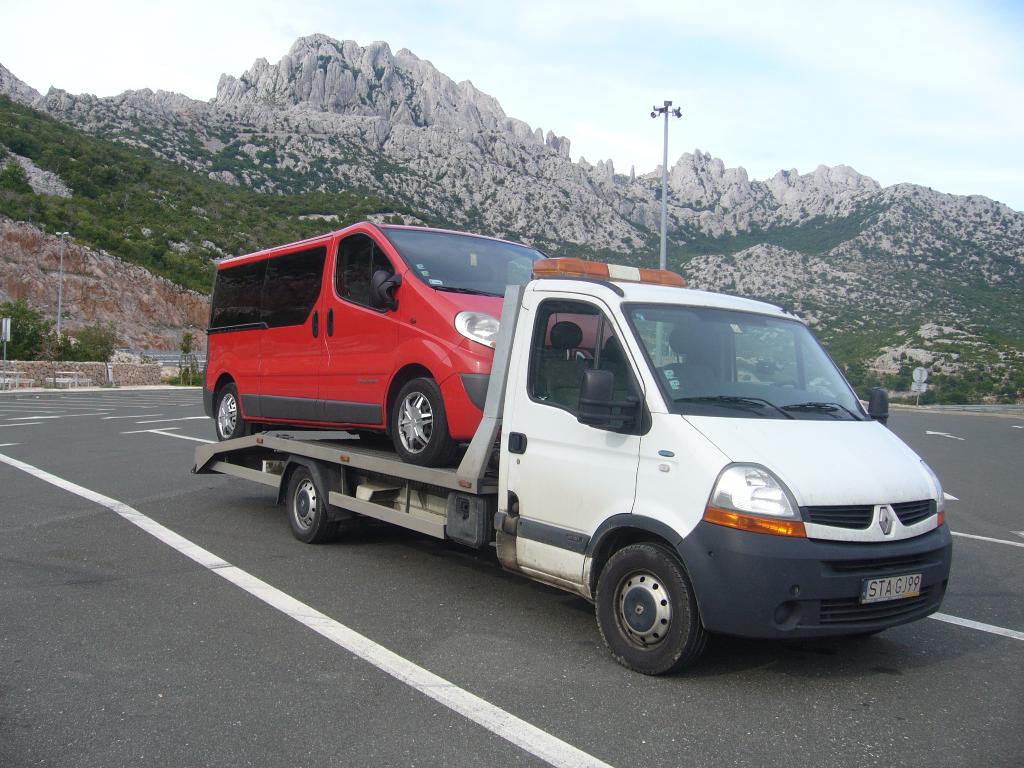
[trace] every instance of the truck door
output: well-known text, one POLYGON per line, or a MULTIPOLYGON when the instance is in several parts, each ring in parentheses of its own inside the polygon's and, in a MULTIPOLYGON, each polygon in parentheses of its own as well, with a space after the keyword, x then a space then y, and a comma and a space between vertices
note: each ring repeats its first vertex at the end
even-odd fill
POLYGON ((610 369, 615 375, 616 400, 629 392, 642 400, 642 392, 606 308, 595 300, 547 298, 531 311, 524 305, 517 332, 532 335, 528 354, 519 354, 508 396, 511 407, 504 424, 504 438, 509 448, 508 489, 518 500, 520 520, 515 552, 520 566, 577 583, 582 581, 585 546, 600 523, 611 515, 632 512, 635 494, 641 436, 582 424, 576 419, 584 370, 591 368, 610 369))

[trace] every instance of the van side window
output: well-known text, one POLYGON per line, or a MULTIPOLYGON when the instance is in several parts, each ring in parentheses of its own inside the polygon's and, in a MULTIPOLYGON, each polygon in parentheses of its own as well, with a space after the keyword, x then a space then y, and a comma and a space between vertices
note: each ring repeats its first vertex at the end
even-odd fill
POLYGON ((316 303, 320 293, 326 255, 326 247, 319 247, 275 258, 268 261, 262 296, 262 319, 270 328, 304 324, 316 303))
POLYGON ((345 299, 364 306, 371 306, 370 295, 370 281, 374 271, 383 270, 394 273, 394 268, 382 251, 372 238, 364 234, 356 234, 343 239, 339 245, 335 276, 335 285, 338 295, 345 299))
POLYGON ((260 314, 261 294, 267 262, 264 260, 218 270, 212 303, 210 327, 216 329, 258 323, 261 319, 260 314))
POLYGON ((621 345, 608 320, 597 307, 586 303, 561 300, 547 300, 540 305, 534 330, 531 350, 528 388, 532 399, 577 413, 584 370, 592 369, 611 370, 615 376, 615 397, 621 400, 640 391, 621 345))

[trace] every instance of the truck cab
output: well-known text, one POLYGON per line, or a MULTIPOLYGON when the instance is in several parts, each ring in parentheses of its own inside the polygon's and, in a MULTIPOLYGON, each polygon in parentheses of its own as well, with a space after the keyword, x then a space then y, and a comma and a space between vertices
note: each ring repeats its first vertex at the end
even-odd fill
POLYGON ((869 633, 929 614, 938 609, 948 581, 951 549, 940 482, 922 460, 881 423, 869 417, 837 367, 798 318, 763 302, 632 280, 561 279, 555 276, 530 283, 523 292, 509 364, 499 479, 497 545, 504 566, 595 600, 602 633, 620 660, 645 672, 672 668, 703 647, 705 632, 777 638, 869 633))

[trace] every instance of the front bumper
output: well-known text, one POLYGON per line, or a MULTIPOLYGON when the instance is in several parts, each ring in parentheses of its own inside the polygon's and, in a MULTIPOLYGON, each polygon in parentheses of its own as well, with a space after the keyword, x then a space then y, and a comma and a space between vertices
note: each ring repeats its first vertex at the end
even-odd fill
POLYGON ((952 555, 952 540, 947 525, 912 539, 886 543, 848 543, 782 537, 740 531, 702 521, 677 547, 693 583, 704 624, 709 631, 754 638, 787 638, 831 636, 872 632, 919 619, 938 610, 947 587, 952 555), (860 605, 859 597, 864 579, 921 572, 921 591, 918 597, 860 605))

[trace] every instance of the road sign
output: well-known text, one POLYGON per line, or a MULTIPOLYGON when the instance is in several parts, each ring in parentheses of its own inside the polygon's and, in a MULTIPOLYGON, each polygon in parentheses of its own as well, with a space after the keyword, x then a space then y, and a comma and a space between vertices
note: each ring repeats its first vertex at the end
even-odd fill
POLYGON ((7 342, 12 340, 11 331, 12 319, 8 317, 0 319, 0 341, 7 342))
POLYGON ((921 394, 927 392, 928 388, 927 384, 923 382, 918 382, 916 381, 911 384, 910 391, 916 393, 921 394))
POLYGON ((918 366, 914 369, 912 376, 914 382, 920 384, 926 382, 928 378, 928 372, 926 368, 918 366))

